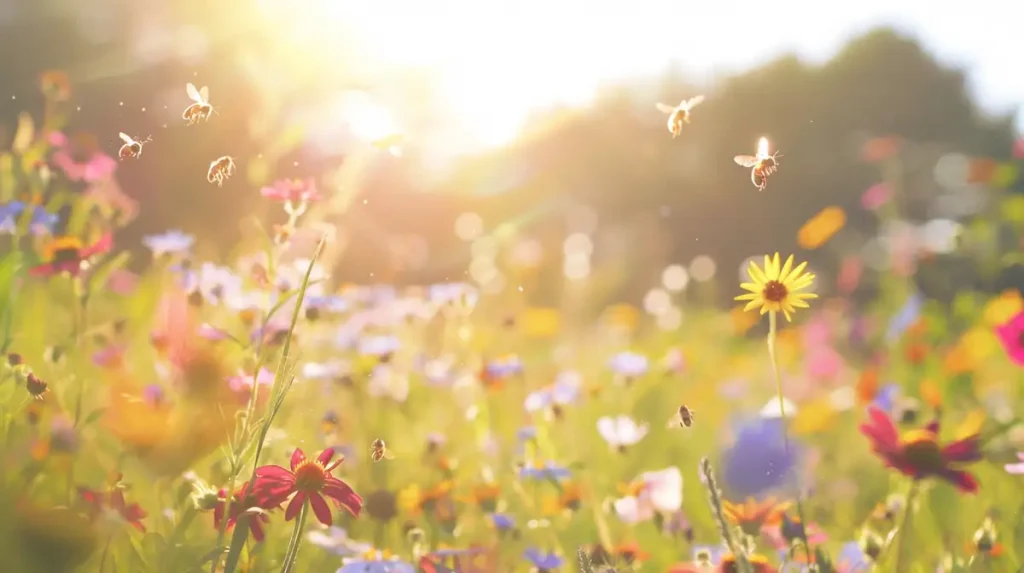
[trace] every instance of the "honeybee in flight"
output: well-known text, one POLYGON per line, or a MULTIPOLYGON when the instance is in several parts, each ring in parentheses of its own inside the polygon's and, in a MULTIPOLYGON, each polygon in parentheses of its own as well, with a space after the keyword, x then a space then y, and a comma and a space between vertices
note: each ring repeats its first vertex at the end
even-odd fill
POLYGON ((194 124, 201 120, 208 121, 209 118, 215 111, 208 101, 209 95, 208 87, 204 86, 197 90, 194 84, 188 83, 186 87, 186 91, 189 97, 194 102, 185 109, 181 117, 188 121, 188 125, 194 124))
POLYGON ((224 156, 212 161, 208 169, 207 178, 210 183, 215 183, 219 186, 232 175, 235 168, 235 164, 230 156, 224 156))
POLYGON ((686 100, 681 101, 679 105, 675 107, 662 103, 657 103, 656 108, 660 111, 669 115, 667 123, 667 128, 674 138, 680 134, 684 123, 690 123, 690 111, 705 100, 704 95, 698 95, 686 100))
POLYGON ((768 153, 769 145, 767 138, 761 137, 759 141, 756 156, 744 155, 739 155, 734 157, 734 161, 739 165, 744 167, 751 168, 751 180, 754 185, 759 191, 763 191, 766 187, 768 177, 778 170, 779 165, 776 159, 778 152, 771 154, 768 153))
POLYGON ((119 132, 119 137, 124 143, 118 151, 119 159, 137 158, 141 156, 143 145, 151 140, 150 136, 144 140, 138 141, 123 132, 119 132))
POLYGON ((371 458, 373 462, 378 462, 384 459, 388 459, 389 460, 394 459, 394 455, 388 450, 385 442, 381 439, 375 439, 371 445, 371 458))
POLYGON ((685 405, 680 405, 678 411, 678 415, 679 423, 681 427, 691 427, 693 422, 694 412, 685 405))

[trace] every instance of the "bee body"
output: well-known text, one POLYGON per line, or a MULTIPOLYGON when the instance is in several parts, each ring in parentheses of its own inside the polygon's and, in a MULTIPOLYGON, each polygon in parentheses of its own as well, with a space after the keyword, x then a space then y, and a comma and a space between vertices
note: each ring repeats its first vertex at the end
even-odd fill
POLYGON ((758 191, 762 191, 766 188, 768 177, 775 173, 779 168, 779 164, 777 160, 778 152, 771 154, 767 153, 769 144, 767 139, 763 137, 759 140, 757 153, 755 156, 747 155, 738 155, 734 157, 734 162, 743 167, 751 168, 751 182, 758 191))
POLYGON ((674 107, 661 103, 656 104, 656 109, 669 115, 667 122, 667 128, 674 138, 678 136, 681 132, 683 125, 690 123, 690 111, 704 100, 704 95, 699 95, 689 99, 681 101, 680 104, 674 107))
POLYGON ((233 160, 230 156, 224 156, 215 160, 210 164, 207 175, 207 180, 220 186, 233 174, 235 167, 233 160))
POLYGON ((198 89, 191 83, 186 84, 186 91, 189 97, 193 102, 183 111, 182 118, 188 122, 188 125, 192 125, 201 121, 208 121, 209 117, 216 112, 208 100, 209 94, 208 87, 204 86, 198 89))
POLYGON ((118 155, 120 160, 137 158, 141 156, 143 145, 151 140, 148 137, 144 140, 136 140, 123 132, 119 132, 119 137, 124 143, 119 150, 118 155))
POLYGON ((685 405, 680 405, 678 411, 678 415, 680 426, 689 428, 693 425, 694 412, 689 408, 685 405))
POLYGON ((393 459, 394 457, 388 449, 384 440, 377 438, 371 444, 371 460, 376 463, 384 459, 393 459))

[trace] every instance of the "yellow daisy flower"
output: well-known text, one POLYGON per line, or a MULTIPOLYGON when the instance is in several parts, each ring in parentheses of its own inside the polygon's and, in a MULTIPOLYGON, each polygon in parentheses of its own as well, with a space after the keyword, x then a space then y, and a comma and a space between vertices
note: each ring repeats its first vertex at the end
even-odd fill
POLYGON ((753 282, 741 284, 741 288, 751 292, 735 297, 736 301, 748 301, 743 311, 749 311, 760 306, 760 314, 781 312, 790 322, 792 313, 798 308, 809 308, 807 300, 817 298, 817 294, 800 292, 811 285, 815 277, 814 273, 805 273, 806 261, 793 268, 794 257, 789 256, 784 265, 780 265, 780 257, 777 252, 773 257, 765 256, 763 270, 752 260, 747 271, 753 282))

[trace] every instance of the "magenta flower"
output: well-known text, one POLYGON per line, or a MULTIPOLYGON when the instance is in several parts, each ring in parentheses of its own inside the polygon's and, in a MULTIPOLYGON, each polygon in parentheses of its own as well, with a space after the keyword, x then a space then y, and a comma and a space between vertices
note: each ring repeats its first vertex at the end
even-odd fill
POLYGON ((288 202, 299 204, 316 201, 320 198, 316 186, 315 181, 311 178, 304 179, 283 179, 276 181, 272 186, 262 187, 261 194, 266 198, 283 203, 288 202))
POLYGON ((68 179, 72 181, 84 181, 90 183, 110 179, 117 167, 117 162, 111 157, 101 152, 98 142, 94 136, 87 134, 79 134, 70 140, 58 133, 50 134, 49 141, 58 147, 52 158, 53 163, 62 170, 68 179))
POLYGON ((1013 147, 1012 154, 1015 159, 1024 159, 1024 137, 1016 141, 1013 147))
POLYGON ((315 460, 308 460, 301 449, 297 449, 293 452, 290 462, 290 470, 277 465, 263 466, 256 470, 256 479, 253 490, 259 507, 266 509, 276 508, 290 497, 291 499, 285 511, 285 521, 292 520, 298 515, 304 504, 308 501, 317 519, 323 524, 329 526, 333 523, 331 511, 323 496, 329 497, 338 505, 358 517, 364 501, 347 483, 332 476, 331 472, 344 460, 343 456, 331 464, 334 453, 334 448, 325 449, 315 460))
POLYGON ((1019 366, 1024 366, 1024 311, 1021 311, 1008 322, 995 328, 996 333, 1003 345, 1010 359, 1019 366))
POLYGON ((861 201, 863 208, 867 210, 876 210, 889 201, 892 195, 890 187, 885 183, 877 183, 866 190, 862 196, 861 201))

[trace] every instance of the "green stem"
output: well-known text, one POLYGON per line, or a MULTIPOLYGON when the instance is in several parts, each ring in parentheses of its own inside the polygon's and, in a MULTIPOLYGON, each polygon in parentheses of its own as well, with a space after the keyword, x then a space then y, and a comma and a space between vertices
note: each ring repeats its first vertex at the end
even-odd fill
POLYGON ((895 542, 896 542, 896 566, 895 571, 903 571, 903 562, 906 532, 911 524, 912 509, 918 490, 918 481, 914 480, 911 485, 906 498, 903 514, 895 542))
POLYGON ((308 503, 304 503, 297 518, 282 567, 281 573, 290 573, 297 557, 298 550, 301 543, 301 539, 307 514, 308 503))
MULTIPOLYGON (((769 330, 767 342, 773 373, 775 379, 781 420, 783 427, 784 446, 787 458, 790 456, 789 424, 785 409, 785 402, 781 377, 779 369, 776 349, 777 327, 777 312, 769 312, 769 330)), ((797 485, 796 504, 797 512, 800 522, 800 537, 808 564, 812 563, 812 548, 807 535, 808 524, 805 518, 805 514, 802 500, 803 494, 798 471, 797 476, 797 485)))

